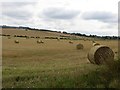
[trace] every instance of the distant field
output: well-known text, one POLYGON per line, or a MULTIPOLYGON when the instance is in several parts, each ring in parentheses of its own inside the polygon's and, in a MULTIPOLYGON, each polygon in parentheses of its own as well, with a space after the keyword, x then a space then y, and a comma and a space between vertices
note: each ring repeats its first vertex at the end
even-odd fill
MULTIPOLYGON (((2 54, 3 60, 2 59, 3 68, 3 87, 14 87, 19 88, 17 87, 33 88, 52 87, 81 87, 83 86, 80 80, 79 81, 80 76, 94 70, 102 66, 98 66, 90 63, 87 58, 87 54, 92 46, 92 42, 88 40, 87 41, 81 40, 72 40, 73 44, 68 43, 71 40, 61 40, 59 41, 55 39, 40 39, 45 42, 42 44, 37 44, 37 39, 30 38, 30 39, 21 38, 17 37, 13 37, 10 39, 6 38, 8 37, 3 37, 2 40, 2 50, 3 56, 2 54), (82 50, 78 50, 77 51, 76 46, 78 43, 82 43, 84 45, 84 49, 82 50), (14 40, 19 40, 19 44, 14 43, 14 40)), ((32 31, 28 34, 29 31, 25 31, 27 32, 25 33, 22 31, 13 30, 12 32, 8 30, 4 31, 2 31, 6 34, 9 34, 13 35, 19 33, 19 34, 23 34, 39 36, 47 36, 51 35, 55 36, 59 36, 59 34, 53 33, 47 33, 45 32, 39 33, 36 31, 32 31)), ((108 40, 102 41, 104 40, 98 40, 97 42, 101 44, 109 46, 114 52, 118 51, 118 41, 116 40, 108 40)), ((115 60, 117 57, 117 55, 115 55, 115 60)))
MULTIPOLYGON (((72 38, 84 39, 88 39, 88 38, 76 36, 74 35, 67 34, 55 32, 43 31, 27 30, 27 32, 25 29, 21 29, 7 28, 3 28, 2 30, 2 34, 8 35, 12 35, 10 36, 14 37, 14 35, 25 35, 31 37, 38 37, 42 38, 49 37, 54 37, 63 38, 67 38, 67 37, 71 39, 71 38, 74 39, 72 38)), ((89 37, 89 39, 90 39, 90 38, 89 37)))
POLYGON ((12 29, 8 28, 3 28, 2 33, 12 35, 10 36, 19 35, 24 35, 37 37, 38 36, 43 37, 47 36, 45 37, 49 36, 58 37, 61 35, 66 36, 71 36, 69 35, 55 32, 42 31, 28 30, 27 31, 24 29, 16 29, 10 28, 12 29))

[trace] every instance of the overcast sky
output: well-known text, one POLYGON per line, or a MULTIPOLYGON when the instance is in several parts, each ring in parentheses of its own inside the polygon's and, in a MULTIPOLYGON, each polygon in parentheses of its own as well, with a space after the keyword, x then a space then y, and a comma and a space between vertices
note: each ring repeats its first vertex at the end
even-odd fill
POLYGON ((37 28, 41 28, 54 30, 61 31, 73 32, 86 34, 103 35, 110 35, 108 36, 114 35, 114 36, 118 35, 118 1, 120 0, 19 0, 21 1, 15 0, 1 0, 0 7, 1 7, 0 11, 0 18, 2 18, 2 22, 0 22, 0 25, 6 25, 23 26, 27 26, 37 28))

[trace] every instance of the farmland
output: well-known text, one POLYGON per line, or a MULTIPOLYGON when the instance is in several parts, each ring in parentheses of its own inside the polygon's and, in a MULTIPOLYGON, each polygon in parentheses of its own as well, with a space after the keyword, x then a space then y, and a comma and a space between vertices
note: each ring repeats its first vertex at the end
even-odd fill
MULTIPOLYGON (((87 54, 92 46, 92 44, 91 40, 82 40, 83 37, 74 36, 65 34, 50 32, 31 31, 17 30, 13 30, 3 29, 3 34, 8 34, 12 36, 10 39, 8 37, 4 36, 2 38, 2 59, 3 81, 2 83, 4 88, 22 88, 20 87, 27 88, 44 88, 49 87, 47 88, 58 87, 90 87, 86 85, 83 85, 81 77, 86 74, 96 70, 97 69, 104 67, 103 65, 100 66, 93 64, 90 63, 87 58, 87 54), (76 40, 71 40, 74 44, 70 44, 68 39, 60 39, 60 42, 56 39, 46 39, 43 37, 59 37, 59 39, 61 35, 65 36, 69 36, 71 38, 75 37, 80 39, 76 40), (41 37, 39 39, 43 41, 45 43, 37 44, 37 42, 38 38, 33 38, 25 39, 27 38, 14 37, 14 35, 24 35, 37 37, 37 36, 41 37), (80 43, 84 45, 84 49, 82 50, 78 50, 76 49, 76 45, 80 43), (19 43, 14 43, 15 40, 19 40, 19 43)), ((118 41, 116 40, 97 40, 96 42, 100 43, 100 44, 109 46, 114 52, 118 52, 118 41)), ((115 54, 115 60, 118 58, 117 54, 115 54)), ((103 86, 100 87, 104 87, 104 84, 103 86)))

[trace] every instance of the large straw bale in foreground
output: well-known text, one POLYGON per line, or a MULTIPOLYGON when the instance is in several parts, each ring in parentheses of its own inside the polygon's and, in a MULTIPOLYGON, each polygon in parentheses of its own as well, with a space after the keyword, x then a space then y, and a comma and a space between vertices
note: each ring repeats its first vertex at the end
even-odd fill
POLYGON ((92 47, 88 54, 88 58, 91 63, 100 65, 101 64, 108 64, 108 65, 113 63, 114 57, 114 53, 108 46, 102 45, 99 45, 92 47))

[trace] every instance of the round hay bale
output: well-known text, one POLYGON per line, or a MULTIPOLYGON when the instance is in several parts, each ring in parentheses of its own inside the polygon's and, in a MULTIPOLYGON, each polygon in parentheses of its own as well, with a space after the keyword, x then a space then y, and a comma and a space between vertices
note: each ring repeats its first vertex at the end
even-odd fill
POLYGON ((11 39, 11 36, 8 36, 8 39, 11 39))
POLYGON ((71 44, 73 44, 73 42, 71 41, 68 42, 71 44))
POLYGON ((86 41, 86 39, 82 39, 85 41, 86 41))
POLYGON ((101 45, 99 43, 93 43, 93 46, 101 45))
POLYGON ((41 40, 37 40, 37 42, 38 44, 43 43, 45 43, 41 40))
POLYGON ((29 39, 31 37, 27 36, 26 35, 26 39, 29 39))
POLYGON ((115 55, 116 54, 119 52, 115 51, 115 55))
POLYGON ((59 37, 58 39, 57 37, 57 41, 60 41, 59 37))
POLYGON ((79 50, 84 48, 83 44, 80 44, 80 43, 76 45, 76 49, 79 50))
POLYGON ((13 41, 16 43, 19 43, 19 41, 17 40, 13 41))
POLYGON ((109 65, 113 63, 114 59, 114 53, 108 46, 102 45, 98 45, 93 47, 92 47, 88 54, 88 56, 87 56, 89 61, 94 64, 99 64, 97 65, 104 64, 108 64, 109 65))
POLYGON ((93 41, 92 39, 92 43, 95 43, 94 39, 93 41))

